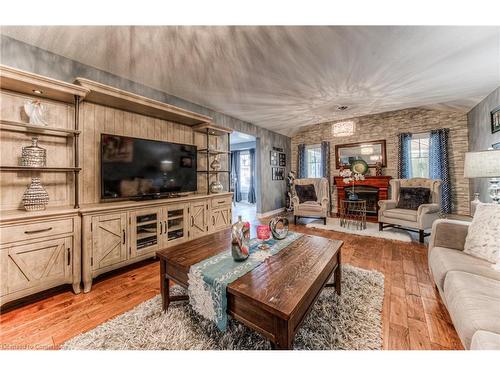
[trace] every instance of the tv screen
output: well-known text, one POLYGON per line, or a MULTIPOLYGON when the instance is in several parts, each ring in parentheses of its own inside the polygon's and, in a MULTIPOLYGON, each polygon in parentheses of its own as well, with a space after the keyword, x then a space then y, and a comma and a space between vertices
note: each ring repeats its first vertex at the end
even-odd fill
POLYGON ((196 161, 197 151, 196 146, 113 135, 101 134, 101 199, 124 198, 134 198, 164 195, 168 193, 197 191, 197 168, 196 161))

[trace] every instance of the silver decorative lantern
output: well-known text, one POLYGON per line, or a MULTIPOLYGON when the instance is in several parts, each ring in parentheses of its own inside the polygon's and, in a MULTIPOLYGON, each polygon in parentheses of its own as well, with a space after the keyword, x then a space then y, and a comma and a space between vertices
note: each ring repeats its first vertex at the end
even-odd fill
POLYGON ((28 188, 23 195, 22 199, 24 207, 27 211, 35 211, 44 210, 49 200, 48 194, 41 184, 39 177, 33 177, 31 183, 28 188))
POLYGON ((21 165, 28 167, 46 167, 46 150, 38 146, 38 137, 32 137, 32 145, 28 146, 22 148, 22 152, 21 165))

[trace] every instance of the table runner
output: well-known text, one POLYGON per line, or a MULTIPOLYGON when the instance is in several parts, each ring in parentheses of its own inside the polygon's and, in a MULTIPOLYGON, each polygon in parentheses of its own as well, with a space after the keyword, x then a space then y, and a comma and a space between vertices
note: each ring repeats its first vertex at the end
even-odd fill
POLYGON ((283 240, 277 240, 271 239, 265 242, 271 246, 268 250, 263 250, 257 249, 262 240, 254 239, 250 240, 250 256, 244 261, 240 262, 234 261, 231 254, 231 250, 224 251, 216 255, 206 259, 190 267, 188 275, 188 290, 189 300, 194 310, 204 317, 214 322, 221 331, 225 331, 227 324, 227 285, 255 268, 263 262, 269 257, 277 253, 302 236, 302 234, 290 232, 283 240))

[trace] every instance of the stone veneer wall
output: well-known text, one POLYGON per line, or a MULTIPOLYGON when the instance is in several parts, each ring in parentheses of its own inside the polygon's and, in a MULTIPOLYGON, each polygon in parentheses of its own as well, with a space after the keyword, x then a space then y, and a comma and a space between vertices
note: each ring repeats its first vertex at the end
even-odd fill
MULTIPOLYGON (((331 176, 337 176, 339 171, 335 169, 335 145, 385 139, 387 148, 387 166, 384 170, 384 174, 397 178, 398 144, 398 134, 402 132, 420 133, 440 128, 450 128, 449 149, 453 212, 459 214, 469 214, 469 181, 463 177, 464 155, 468 148, 468 138, 467 117, 465 113, 442 111, 423 108, 411 108, 408 109, 377 114, 342 120, 343 121, 355 121, 355 132, 353 136, 335 138, 332 134, 332 126, 335 122, 313 125, 302 128, 292 139, 292 170, 297 170, 297 145, 301 143, 308 144, 318 144, 324 140, 330 141, 331 147, 331 176)), ((336 212, 336 193, 334 188, 332 199, 334 210, 336 212)), ((369 173, 375 174, 372 168, 369 173)))

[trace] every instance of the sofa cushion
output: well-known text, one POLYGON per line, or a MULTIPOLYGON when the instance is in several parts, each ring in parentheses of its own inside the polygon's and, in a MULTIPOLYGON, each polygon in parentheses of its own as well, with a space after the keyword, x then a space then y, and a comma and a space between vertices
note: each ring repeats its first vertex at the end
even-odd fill
POLYGON ((457 332, 465 348, 470 349, 472 338, 476 331, 482 330, 500 334, 500 281, 481 276, 459 271, 450 271, 446 276, 444 284, 444 294, 446 301, 447 307, 457 332))
POLYGON ((299 205, 301 212, 306 212, 304 211, 310 212, 319 213, 322 211, 322 207, 320 203, 318 202, 310 201, 306 201, 308 202, 300 203, 299 205))
POLYGON ((417 210, 420 205, 430 203, 430 199, 431 193, 429 188, 419 187, 401 187, 399 190, 399 198, 397 208, 413 210, 417 210))
POLYGON ((443 290, 446 274, 451 271, 461 271, 488 277, 500 281, 500 272, 491 268, 491 264, 483 259, 477 258, 467 254, 462 251, 458 250, 441 247, 433 247, 429 254, 429 266, 435 282, 439 289, 443 290))
POLYGON ((312 184, 305 184, 303 185, 295 185, 295 189, 297 194, 297 196, 299 199, 299 203, 303 203, 309 201, 317 201, 317 196, 314 185, 312 184))
POLYGON ((392 218, 402 220, 408 221, 412 221, 416 222, 417 220, 417 211, 413 210, 397 208, 393 209, 390 209, 383 212, 383 215, 388 218, 392 218))
POLYGON ((464 247, 464 252, 486 260, 492 263, 500 264, 500 205, 496 204, 479 204, 476 209, 473 220, 469 228, 464 247))
POLYGON ((480 330, 474 333, 472 340, 470 350, 500 350, 500 335, 490 332, 480 330))

